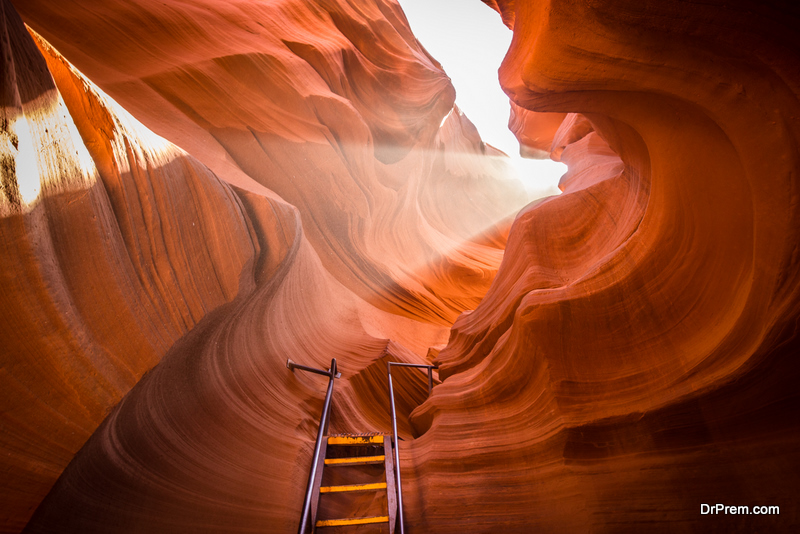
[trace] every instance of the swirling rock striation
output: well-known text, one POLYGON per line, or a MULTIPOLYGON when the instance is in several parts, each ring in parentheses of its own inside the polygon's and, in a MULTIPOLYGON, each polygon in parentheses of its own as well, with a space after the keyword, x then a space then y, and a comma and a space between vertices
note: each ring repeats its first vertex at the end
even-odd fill
POLYGON ((326 267, 339 281, 379 308, 411 318, 450 326, 461 311, 474 308, 489 286, 499 264, 510 218, 527 202, 523 187, 513 178, 505 157, 484 158, 484 146, 476 134, 468 143, 449 138, 464 120, 454 109, 454 89, 438 63, 417 43, 398 4, 391 0, 360 2, 309 1, 254 2, 242 0, 221 4, 213 0, 156 2, 149 0, 97 2, 72 0, 54 6, 46 0, 31 0, 18 7, 26 20, 91 78, 152 129, 188 150, 230 183, 246 188, 262 184, 299 209, 306 234, 326 267), (463 164, 450 166, 455 152, 463 164), (469 236, 463 235, 465 221, 470 221, 469 236))
MULTIPOLYGON (((320 404, 321 380, 288 373, 286 357, 321 367, 338 357, 342 371, 332 427, 336 431, 389 430, 380 377, 386 359, 419 362, 429 346, 445 344, 448 321, 480 300, 498 266, 521 186, 508 177, 506 158, 481 141, 473 125, 452 105, 453 90, 440 68, 413 39, 395 3, 363 7, 336 4, 224 5, 213 3, 199 11, 181 2, 20 4, 23 14, 61 44, 75 41, 74 23, 84 23, 82 51, 66 46, 135 112, 210 166, 147 129, 67 61, 39 33, 27 31, 9 2, 3 1, 4 82, 2 243, 8 253, 0 263, 5 288, 0 305, 3 332, 2 469, 0 530, 40 532, 209 531, 295 528, 320 404), (365 29, 373 30, 380 46, 370 48, 365 29), (299 209, 286 202, 264 184, 297 202, 299 209)), ((399 372, 401 434, 412 439, 408 413, 425 398, 425 379, 420 372, 399 372)))
POLYGON ((550 140, 550 156, 568 162, 570 171, 562 180, 563 195, 526 207, 512 226, 503 265, 480 307, 456 320, 450 342, 439 354, 444 382, 411 417, 421 437, 414 442, 417 498, 408 500, 415 528, 439 532, 599 531, 604 532, 793 530, 797 528, 798 458, 797 388, 798 246, 799 45, 797 8, 782 2, 648 3, 609 0, 589 3, 567 1, 495 3, 514 28, 514 40, 500 70, 501 82, 514 104, 531 112, 517 115, 523 144, 533 131, 550 140), (780 516, 701 516, 700 503, 781 506, 780 516), (555 133, 534 123, 538 113, 569 113, 555 133))
POLYGON ((217 181, 206 167, 180 149, 149 132, 54 55, 48 65, 9 2, 2 3, 3 70, 2 173, 0 236, 4 251, 0 263, 3 290, 0 299, 2 423, 2 529, 19 530, 65 466, 115 404, 174 343, 198 324, 207 314, 253 286, 253 262, 258 250, 238 199, 230 187, 217 181), (57 87, 49 71, 61 82, 57 87))
POLYGON ((442 380, 426 402, 422 373, 398 373, 408 530, 435 532, 796 530, 798 370, 798 133, 798 9, 781 2, 644 3, 631 0, 491 2, 515 34, 499 76, 514 105, 511 123, 526 154, 567 161, 561 196, 531 204, 508 227, 502 162, 457 109, 442 70, 413 39, 396 4, 333 2, 218 3, 66 1, 55 6, 34 0, 19 6, 27 20, 147 124, 202 159, 223 181, 185 152, 147 132, 37 37, 44 60, 5 1, 3 243, 20 251, 4 259, 3 331, 11 349, 4 357, 4 439, 7 515, 2 528, 17 532, 66 464, 70 464, 27 525, 27 532, 203 532, 295 529, 325 380, 285 370, 286 357, 324 368, 334 356, 341 365, 332 431, 384 430, 387 423, 381 377, 385 360, 420 361, 424 346, 442 343, 439 327, 479 302, 507 248, 493 283, 478 307, 455 320, 448 345, 438 352, 442 380), (781 506, 780 516, 700 516, 703 502, 781 506), (36 176, 32 188, 15 176, 36 176))

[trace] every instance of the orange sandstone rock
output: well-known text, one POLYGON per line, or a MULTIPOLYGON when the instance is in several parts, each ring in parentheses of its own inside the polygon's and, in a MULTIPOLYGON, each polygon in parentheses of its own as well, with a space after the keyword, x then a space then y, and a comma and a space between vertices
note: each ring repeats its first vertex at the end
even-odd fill
POLYGON ((526 203, 525 193, 500 156, 487 165, 477 134, 470 142, 448 140, 460 114, 453 112, 455 91, 440 66, 415 40, 397 3, 392 0, 361 2, 269 2, 201 0, 194 2, 140 0, 103 2, 102 7, 89 0, 70 0, 57 6, 45 0, 30 0, 19 6, 23 17, 83 71, 149 127, 195 155, 227 182, 249 190, 265 186, 299 209, 307 236, 329 272, 362 298, 389 312, 449 326, 462 311, 476 307, 496 272, 509 219, 526 203), (469 230, 467 250, 463 250, 464 230, 469 230), (451 165, 455 153, 460 153, 458 167, 451 165))
MULTIPOLYGON (((3 434, 1 445, 3 514, 0 530, 18 532, 26 523, 29 532, 213 531, 260 528, 293 529, 299 510, 322 388, 320 380, 290 373, 284 366, 287 356, 321 368, 337 357, 344 375, 338 389, 332 429, 339 431, 388 430, 387 408, 368 393, 380 388, 383 361, 421 361, 428 347, 446 342, 446 323, 480 300, 497 268, 522 187, 507 177, 505 156, 481 142, 473 126, 452 104, 452 88, 439 67, 413 39, 396 4, 377 4, 367 13, 345 6, 240 5, 246 16, 212 2, 210 14, 179 3, 113 4, 28 2, 19 6, 31 22, 56 29, 72 43, 71 22, 98 24, 83 35, 96 47, 76 54, 130 109, 203 159, 225 181, 188 153, 148 130, 62 57, 42 36, 28 34, 9 2, 4 2, 5 131, 2 221, 4 293, 0 305, 3 328, 3 434), (383 39, 377 49, 366 49, 365 26, 383 39), (286 203, 265 184, 296 201, 300 209, 286 203), (274 27, 252 34, 258 20, 274 27), (407 316, 389 314, 366 300, 407 316)), ((401 434, 411 440, 408 412, 425 399, 425 379, 419 371, 397 375, 401 434)))
POLYGON ((115 404, 172 345, 211 311, 253 287, 253 262, 258 250, 238 199, 229 186, 219 182, 202 164, 175 146, 149 132, 53 54, 48 65, 11 5, 2 3, 3 110, 3 165, 0 226, 2 289, 0 303, 2 433, 0 439, 2 530, 19 531, 59 474, 115 404))
POLYGON ((414 528, 439 532, 529 531, 632 532, 655 530, 791 531, 797 526, 794 496, 799 492, 797 395, 798 245, 798 73, 798 11, 784 2, 731 2, 723 4, 647 3, 609 0, 597 2, 517 2, 503 8, 504 19, 514 19, 514 39, 500 71, 501 83, 517 106, 537 112, 571 113, 555 135, 550 152, 571 166, 561 185, 565 193, 524 209, 512 227, 503 263, 489 292, 476 310, 458 318, 449 345, 439 353, 444 382, 411 417, 420 437, 414 443, 416 495, 408 501, 414 528), (702 516, 700 504, 714 502, 752 505, 780 505, 781 516, 702 516))
MULTIPOLYGON (((73 460, 32 518, 26 531, 142 532, 294 531, 298 517, 325 379, 286 371, 285 357, 322 367, 337 356, 342 370, 332 421, 333 431, 383 430, 387 424, 380 369, 386 359, 422 362, 423 340, 440 347, 442 330, 412 318, 443 324, 478 302, 507 239, 506 255, 481 305, 456 319, 448 344, 438 352, 442 380, 426 403, 421 373, 398 373, 406 515, 410 532, 794 531, 797 526, 798 302, 798 59, 797 10, 785 3, 732 1, 717 5, 623 0, 490 2, 516 34, 499 76, 515 107, 514 128, 524 144, 569 164, 560 195, 525 207, 507 232, 499 206, 511 191, 491 168, 501 165, 452 103, 452 91, 436 63, 415 43, 395 3, 281 2, 272 3, 93 2, 73 0, 55 5, 33 0, 20 7, 28 21, 147 123, 199 157, 236 190, 170 144, 183 172, 161 176, 145 164, 155 142, 84 79, 39 39, 53 78, 4 2, 13 68, 5 87, 50 94, 47 106, 5 90, 7 114, 27 117, 4 130, 11 145, 24 127, 34 132, 21 150, 40 155, 44 202, 6 186, 7 247, 28 243, 2 270, 9 286, 38 275, 2 302, 3 323, 17 359, 3 369, 6 387, 4 450, 14 452, 4 496, 14 505, 3 528, 18 531, 64 465, 73 460), (144 363, 83 303, 99 294, 120 300, 99 307, 144 321, 163 309, 178 317, 196 301, 209 298, 180 330, 130 325, 122 333, 157 346, 144 363), (190 290, 146 293, 149 280, 103 264, 141 261, 143 272, 156 273, 184 258, 190 290), (225 227, 211 243, 191 241, 205 263, 180 249, 187 213, 225 227), (703 502, 781 506, 780 516, 701 516, 703 502), (88 211, 66 220, 76 194, 100 186, 88 211), (155 243, 149 261, 130 258, 143 233, 155 243), (157 303, 141 312, 126 300, 142 293, 157 303), (129 182, 154 194, 111 196, 129 182), (90 333, 115 345, 104 361, 90 333), (155 368, 96 426, 147 368, 155 368), (170 209, 163 199, 185 199, 190 190, 193 202, 170 209), (198 279, 210 271, 231 275, 212 283, 198 279), (115 250, 107 242, 115 223, 120 229, 115 250), (162 235, 145 231, 157 214, 162 235), (469 199, 474 191, 489 192, 489 201, 469 199), (108 393, 94 383, 104 380, 116 387, 108 393), (460 205, 479 215, 465 220, 460 205)), ((9 147, 5 161, 22 161, 9 147)))
POLYGON ((512 100, 509 122, 509 128, 516 136, 520 144, 520 154, 524 157, 541 159, 549 157, 552 143, 555 135, 566 115, 562 113, 538 113, 518 106, 512 100))

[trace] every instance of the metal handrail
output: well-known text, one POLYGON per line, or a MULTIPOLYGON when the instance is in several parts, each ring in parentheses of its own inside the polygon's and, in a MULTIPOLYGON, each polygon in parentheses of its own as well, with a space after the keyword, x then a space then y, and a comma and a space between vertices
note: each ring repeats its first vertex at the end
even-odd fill
POLYGON ((287 368, 293 371, 297 369, 330 377, 320 420, 318 434, 316 440, 309 477, 298 534, 306 534, 309 530, 311 520, 310 516, 312 495, 317 472, 321 447, 323 438, 327 431, 329 419, 329 415, 334 384, 334 379, 340 377, 342 374, 337 372, 337 363, 335 358, 331 360, 331 368, 327 371, 298 364, 289 359, 287 361, 287 368))
POLYGON ((433 377, 432 373, 433 369, 438 369, 437 365, 414 364, 395 362, 387 362, 387 368, 390 402, 390 408, 392 427, 392 445, 395 459, 394 466, 396 473, 396 483, 398 510, 397 514, 399 519, 400 534, 405 534, 402 498, 402 487, 400 471, 399 452, 396 417, 396 412, 391 371, 391 366, 421 368, 428 368, 428 394, 431 395, 433 384, 433 377))

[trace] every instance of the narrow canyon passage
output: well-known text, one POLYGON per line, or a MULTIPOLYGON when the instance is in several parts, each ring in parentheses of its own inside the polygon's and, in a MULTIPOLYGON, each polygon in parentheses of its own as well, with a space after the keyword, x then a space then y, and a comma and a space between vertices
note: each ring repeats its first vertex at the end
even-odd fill
POLYGON ((409 533, 797 531, 800 478, 798 411, 798 135, 800 131, 800 12, 788 2, 485 1, 485 16, 499 18, 514 34, 498 75, 511 104, 509 123, 523 154, 567 163, 559 195, 533 201, 507 156, 480 138, 443 67, 416 38, 395 0, 63 0, 2 0, 3 85, 0 292, 0 532, 296 532, 325 388, 324 379, 287 370, 286 358, 323 369, 336 357, 341 373, 333 403, 331 433, 389 431, 386 362, 437 363, 440 375, 429 399, 423 373, 399 369, 396 376, 405 522, 409 533), (706 508, 716 504, 749 508, 746 514, 706 508), (759 515, 760 506, 778 507, 779 514, 759 515))

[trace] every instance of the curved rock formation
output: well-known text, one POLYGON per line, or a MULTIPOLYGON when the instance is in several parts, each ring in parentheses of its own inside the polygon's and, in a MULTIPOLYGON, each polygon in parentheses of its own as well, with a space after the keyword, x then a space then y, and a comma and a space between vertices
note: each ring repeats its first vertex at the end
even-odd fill
MULTIPOLYGON (((213 530, 271 525, 280 531, 296 521, 318 409, 319 381, 287 373, 287 356, 321 368, 337 356, 345 377, 337 395, 333 428, 343 431, 388 430, 386 407, 366 392, 381 390, 384 359, 419 361, 431 345, 444 345, 448 330, 440 325, 480 300, 496 270, 522 186, 507 176, 505 157, 483 144, 470 122, 454 107, 448 79, 413 39, 396 4, 377 4, 366 13, 347 6, 239 6, 245 14, 229 19, 231 6, 209 3, 211 14, 194 12, 183 3, 96 4, 28 2, 21 6, 29 18, 69 34, 72 22, 99 24, 85 34, 97 49, 77 55, 106 76, 106 87, 132 102, 137 113, 203 158, 228 184, 183 150, 148 130, 78 71, 38 34, 29 35, 11 5, 4 1, 3 243, 9 253, 2 258, 3 404, 2 470, 0 531, 19 532, 68 463, 72 463, 29 525, 28 531, 213 530), (362 18, 367 17, 383 47, 365 48, 362 18), (300 211, 244 172, 242 168, 298 202, 300 211), (138 24, 161 17, 168 30, 142 32, 138 24), (188 42, 173 43, 174 24, 184 25, 188 42), (118 46, 120 34, 127 47, 153 47, 144 57, 118 46), (230 89, 249 96, 234 101, 221 96, 230 89), (258 20, 272 26, 253 37, 251 31, 258 20), (186 59, 173 48, 179 45, 197 55, 186 59), (367 303, 365 299, 406 316, 392 315, 367 303), (225 482, 216 479, 211 464, 216 462, 225 482), (307 24, 309 15, 319 18, 316 30, 307 24)), ((406 416, 427 393, 421 372, 399 372, 401 432, 411 438, 406 416)))
MULTIPOLYGON (((299 208, 307 235, 326 267, 339 281, 383 310, 449 326, 462 310, 475 308, 498 268, 503 237, 514 214, 526 203, 524 190, 500 157, 488 164, 468 155, 484 149, 477 134, 469 142, 449 141, 454 129, 440 124, 453 108, 455 94, 447 76, 411 34, 402 11, 394 1, 346 2, 268 2, 202 0, 195 2, 113 1, 69 0, 54 7, 48 0, 31 0, 18 7, 26 20, 91 78, 153 130, 188 150, 230 183, 246 188, 255 180, 299 208), (448 168, 451 152, 459 152, 468 164, 448 168), (459 191, 460 199, 434 184, 443 181, 459 191), (459 230, 469 220, 468 237, 459 230)), ((451 112, 448 121, 455 126, 462 115, 451 112)))
POLYGON ((550 148, 555 134, 561 125, 566 115, 562 113, 538 113, 518 106, 512 101, 510 101, 511 111, 509 121, 509 128, 516 136, 520 144, 520 155, 529 158, 547 158, 550 154, 550 148))
POLYGON ((0 298, 0 335, 3 341, 2 369, 2 468, 3 527, 19 530, 60 472, 110 410, 175 341, 192 329, 208 312, 230 301, 253 285, 253 262, 258 249, 238 198, 193 157, 146 130, 124 111, 109 106, 106 98, 55 56, 49 66, 63 83, 57 88, 39 51, 11 6, 3 3, 3 164, 0 229, 4 252, 0 260, 3 288, 0 298))
POLYGON ((500 71, 501 82, 516 105, 534 112, 571 113, 553 137, 549 152, 571 167, 562 181, 563 195, 524 209, 512 227, 505 258, 495 282, 480 307, 456 321, 450 344, 439 354, 444 382, 411 418, 422 437, 414 442, 419 499, 410 502, 419 529, 440 532, 614 531, 639 532, 657 527, 691 531, 791 530, 797 527, 795 496, 798 492, 797 408, 798 239, 798 59, 797 9, 778 2, 736 2, 719 4, 608 2, 517 2, 503 6, 503 20, 513 21, 514 39, 500 71), (781 506, 781 516, 701 516, 701 503, 781 506), (465 484, 454 473, 476 473, 465 484))
POLYGON ((800 112, 799 10, 783 2, 490 1, 515 35, 499 76, 513 103, 511 124, 526 154, 568 162, 561 195, 528 205, 507 228, 518 186, 505 180, 502 157, 485 144, 455 105, 445 74, 414 40, 397 5, 390 1, 230 2, 31 0, 17 6, 30 24, 146 124, 187 151, 151 134, 70 65, 42 38, 31 41, 7 0, 3 0, 2 243, 10 253, 0 259, 4 288, 0 301, 3 337, 0 457, 5 531, 50 532, 290 532, 296 529, 325 379, 286 370, 286 357, 323 368, 336 356, 343 375, 336 385, 332 431, 387 430, 383 365, 387 359, 422 362, 426 347, 435 345, 442 379, 427 402, 423 374, 407 369, 397 375, 406 521, 410 532, 488 532, 795 531, 797 526, 798 407, 798 191, 800 112), (778 516, 702 516, 701 503, 781 506, 778 516))

